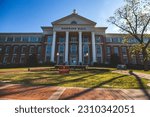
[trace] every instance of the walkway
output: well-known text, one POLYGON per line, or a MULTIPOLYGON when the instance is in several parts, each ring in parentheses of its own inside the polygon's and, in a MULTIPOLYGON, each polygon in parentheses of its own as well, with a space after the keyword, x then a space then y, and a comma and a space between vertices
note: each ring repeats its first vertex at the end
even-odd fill
MULTIPOLYGON (((136 89, 109 89, 97 88, 93 89, 87 88, 78 88, 70 87, 66 88, 62 87, 46 86, 25 86, 18 84, 6 84, 0 86, 0 99, 3 100, 7 100, 11 99, 12 100, 16 99, 27 100, 145 100, 150 99, 143 91, 144 90, 136 89)), ((148 90, 148 95, 150 95, 150 90, 148 90)))
MULTIPOLYGON (((150 74, 141 73, 137 72, 131 72, 137 75, 138 77, 148 79, 150 80, 150 74)), ((112 71, 112 72, 126 75, 131 75, 128 70, 114 70, 116 71, 112 71)))

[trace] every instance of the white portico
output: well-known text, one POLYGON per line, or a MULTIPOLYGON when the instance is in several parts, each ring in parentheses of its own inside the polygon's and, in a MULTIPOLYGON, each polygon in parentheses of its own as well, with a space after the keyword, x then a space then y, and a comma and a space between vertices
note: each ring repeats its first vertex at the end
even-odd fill
POLYGON ((90 20, 79 15, 75 12, 72 13, 72 14, 53 22, 52 23, 53 27, 42 27, 43 31, 43 33, 48 37, 46 38, 51 38, 51 44, 49 44, 49 46, 46 42, 46 50, 48 50, 47 47, 48 45, 51 51, 50 53, 46 53, 46 59, 48 55, 49 56, 51 62, 55 62, 58 64, 68 64, 72 65, 83 64, 92 64, 95 62, 103 62, 103 58, 102 49, 103 49, 101 44, 105 42, 101 41, 103 40, 105 33, 106 27, 101 27, 97 28, 95 27, 96 23, 90 20))

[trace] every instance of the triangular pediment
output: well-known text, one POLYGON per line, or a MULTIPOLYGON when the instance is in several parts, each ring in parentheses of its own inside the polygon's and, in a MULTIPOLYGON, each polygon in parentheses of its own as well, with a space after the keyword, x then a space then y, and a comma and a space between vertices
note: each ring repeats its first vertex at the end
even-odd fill
POLYGON ((52 25, 91 25, 95 26, 97 24, 95 22, 90 20, 75 13, 72 13, 72 14, 62 18, 53 22, 52 21, 52 25))

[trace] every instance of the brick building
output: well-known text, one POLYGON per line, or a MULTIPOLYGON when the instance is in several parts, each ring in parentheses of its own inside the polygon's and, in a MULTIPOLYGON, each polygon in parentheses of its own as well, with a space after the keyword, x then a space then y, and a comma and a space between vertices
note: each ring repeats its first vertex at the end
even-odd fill
MULTIPOLYGON (((136 39, 128 39, 128 43, 126 44, 123 43, 123 34, 111 34, 105 33, 107 27, 96 27, 96 23, 86 18, 79 15, 74 11, 73 13, 56 21, 52 22, 52 26, 41 26, 43 32, 39 33, 0 33, 0 65, 15 64, 26 64, 29 57, 34 54, 36 56, 39 63, 54 62, 57 64, 63 64, 65 63, 71 65, 88 64, 90 65, 94 63, 105 64, 110 64, 111 55, 115 53, 120 57, 121 63, 126 64, 142 64, 142 59, 143 61, 142 55, 134 56, 136 57, 131 57, 128 50, 133 43, 137 43, 136 39)), ((146 42, 150 38, 145 38, 146 42)))

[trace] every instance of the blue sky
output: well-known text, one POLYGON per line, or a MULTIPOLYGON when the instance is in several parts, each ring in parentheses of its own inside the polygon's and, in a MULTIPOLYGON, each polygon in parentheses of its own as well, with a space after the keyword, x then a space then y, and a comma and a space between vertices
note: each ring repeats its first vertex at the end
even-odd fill
POLYGON ((0 0, 0 32, 40 32, 42 31, 40 27, 41 26, 51 26, 51 22, 61 18, 68 15, 72 13, 73 9, 76 9, 79 15, 81 15, 96 22, 97 22, 97 26, 103 26, 107 27, 108 26, 107 32, 116 32, 117 28, 110 25, 106 20, 107 20, 109 16, 113 15, 115 9, 119 8, 123 4, 123 0, 0 0))

